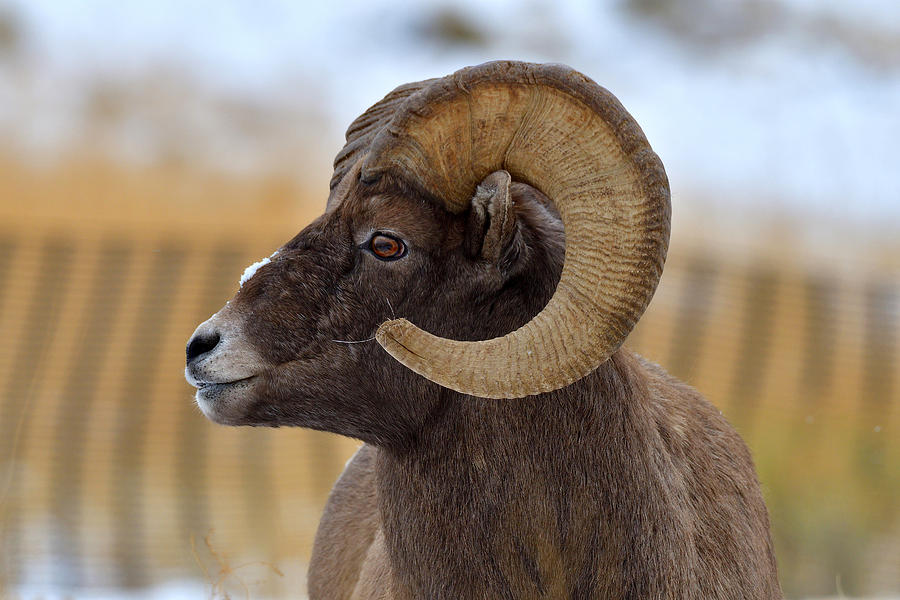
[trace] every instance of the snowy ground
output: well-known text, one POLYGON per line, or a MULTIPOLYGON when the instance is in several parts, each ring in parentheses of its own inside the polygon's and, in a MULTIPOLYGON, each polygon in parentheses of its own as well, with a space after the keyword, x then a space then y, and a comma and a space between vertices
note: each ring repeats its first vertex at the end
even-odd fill
MULTIPOLYGON (((167 76, 207 95, 210 104, 227 97, 275 118, 283 132, 285 118, 304 125, 326 148, 321 177, 341 141, 341 131, 354 117, 398 83, 449 73, 461 66, 499 58, 568 62, 612 90, 638 119, 667 166, 675 196, 703 193, 753 209, 819 213, 870 224, 900 225, 900 179, 895 175, 900 156, 900 7, 892 0, 777 0, 761 3, 685 3, 684 15, 662 8, 644 15, 636 7, 654 2, 588 1, 426 0, 399 10, 393 0, 355 0, 339 3, 298 3, 287 0, 224 3, 211 0, 87 0, 73 4, 47 0, 12 0, 10 6, 23 31, 18 68, 0 60, 0 135, 26 151, 51 148, 84 134, 80 121, 92 103, 88 88, 97 83, 136 89, 150 81, 161 87, 167 76)), ((230 166, 269 160, 265 144, 225 144, 232 139, 214 131, 236 126, 231 116, 216 124, 214 112, 185 104, 155 118, 177 123, 186 118, 191 140, 209 136, 209 153, 230 166)), ((117 156, 154 154, 165 129, 142 122, 154 115, 138 114, 124 120, 110 143, 117 156)), ((194 155, 196 141, 184 141, 194 155)))

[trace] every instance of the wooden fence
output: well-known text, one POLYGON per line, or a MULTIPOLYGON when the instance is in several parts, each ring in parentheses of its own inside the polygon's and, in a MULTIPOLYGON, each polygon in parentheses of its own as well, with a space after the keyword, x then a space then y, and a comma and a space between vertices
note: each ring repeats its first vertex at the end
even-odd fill
MULTIPOLYGON (((291 429, 222 428, 203 419, 183 378, 183 347, 192 330, 234 293, 242 267, 276 248, 309 221, 323 204, 288 181, 237 182, 176 172, 127 173, 84 164, 37 173, 5 164, 0 171, 0 586, 42 585, 61 590, 140 587, 172 579, 216 579, 227 562, 233 581, 265 580, 251 587, 253 597, 295 595, 304 586, 305 564, 327 492, 358 443, 331 435, 291 429)), ((900 269, 890 260, 841 269, 782 259, 770 252, 732 253, 676 234, 660 290, 627 344, 703 391, 736 425, 753 449, 772 517, 784 587, 792 595, 834 593, 837 580, 847 593, 899 592, 900 583, 900 269)))

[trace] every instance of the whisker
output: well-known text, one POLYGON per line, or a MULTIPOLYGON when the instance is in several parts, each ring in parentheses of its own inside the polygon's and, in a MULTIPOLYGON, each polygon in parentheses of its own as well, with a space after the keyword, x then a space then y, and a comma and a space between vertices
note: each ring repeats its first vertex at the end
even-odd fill
POLYGON ((367 339, 361 340, 340 340, 332 339, 331 341, 336 343, 351 344, 356 344, 368 342, 375 340, 375 336, 367 339))
POLYGON ((395 312, 388 298, 385 298, 386 301, 391 311, 392 319, 396 319, 396 317, 395 312))

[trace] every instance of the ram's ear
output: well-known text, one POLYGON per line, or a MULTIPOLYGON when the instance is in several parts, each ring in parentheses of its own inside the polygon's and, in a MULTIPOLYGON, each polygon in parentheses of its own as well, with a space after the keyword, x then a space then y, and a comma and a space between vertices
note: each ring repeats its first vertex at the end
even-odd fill
POLYGON ((489 174, 477 188, 471 203, 466 231, 466 247, 470 257, 474 258, 478 257, 493 264, 498 264, 505 250, 509 245, 516 231, 515 217, 510 189, 511 177, 507 171, 501 170, 489 174))

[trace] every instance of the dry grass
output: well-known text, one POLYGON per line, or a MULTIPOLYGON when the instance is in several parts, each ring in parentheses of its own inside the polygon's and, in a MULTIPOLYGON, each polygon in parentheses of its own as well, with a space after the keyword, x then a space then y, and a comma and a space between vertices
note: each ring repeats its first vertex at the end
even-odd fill
POLYGON ((239 589, 246 600, 251 600, 251 586, 262 582, 249 582, 242 576, 241 571, 256 566, 263 566, 271 573, 279 577, 284 577, 284 573, 274 564, 264 561, 254 561, 231 565, 228 556, 223 552, 216 550, 211 541, 213 533, 211 530, 204 538, 205 547, 215 562, 211 570, 203 561, 197 551, 194 535, 190 537, 192 553, 197 564, 201 568, 205 580, 209 586, 209 600, 232 600, 233 594, 230 590, 235 587, 239 589))

